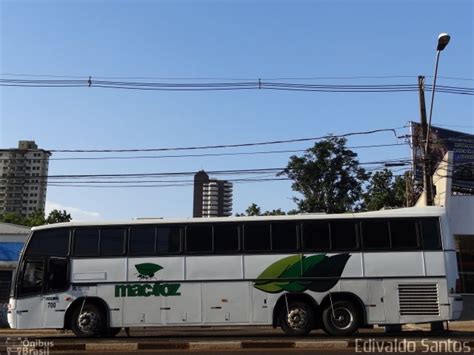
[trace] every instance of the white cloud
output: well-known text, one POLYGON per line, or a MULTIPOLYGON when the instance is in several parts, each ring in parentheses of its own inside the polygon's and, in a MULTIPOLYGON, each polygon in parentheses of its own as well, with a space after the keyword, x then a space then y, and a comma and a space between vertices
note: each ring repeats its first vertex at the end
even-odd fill
POLYGON ((83 210, 79 208, 62 205, 62 204, 50 201, 46 201, 45 208, 45 214, 48 215, 51 211, 55 209, 60 210, 66 210, 71 216, 74 221, 85 221, 98 220, 102 219, 102 218, 99 212, 89 211, 83 210))

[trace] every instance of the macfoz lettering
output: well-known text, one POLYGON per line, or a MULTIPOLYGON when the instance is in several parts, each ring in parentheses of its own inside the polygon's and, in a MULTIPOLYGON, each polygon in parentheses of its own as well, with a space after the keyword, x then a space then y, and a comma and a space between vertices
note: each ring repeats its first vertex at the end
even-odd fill
POLYGON ((115 297, 139 297, 162 296, 166 297, 171 296, 180 296, 181 294, 179 291, 181 284, 159 283, 148 283, 146 284, 139 284, 115 285, 115 297))

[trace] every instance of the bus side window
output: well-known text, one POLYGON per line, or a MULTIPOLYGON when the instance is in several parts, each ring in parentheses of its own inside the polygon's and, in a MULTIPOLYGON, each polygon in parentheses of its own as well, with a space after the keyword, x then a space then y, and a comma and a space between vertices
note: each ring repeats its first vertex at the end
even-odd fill
POLYGON ((426 218, 421 221, 421 226, 423 245, 423 249, 430 250, 436 250, 441 249, 440 235, 439 226, 439 220, 436 218, 426 218))
POLYGON ((68 255, 69 251, 69 229, 61 228, 52 228, 54 229, 35 231, 28 246, 26 253, 28 255, 43 255, 60 256, 64 256, 68 255))
POLYGON ((156 234, 156 252, 159 254, 178 254, 181 250, 181 228, 178 226, 158 226, 156 234))
POLYGON ((234 225, 220 224, 214 224, 214 251, 217 253, 234 252, 239 250, 239 232, 238 225, 232 224, 234 225))
POLYGON ((389 221, 390 225, 390 231, 392 246, 393 249, 419 249, 419 243, 417 234, 416 221, 412 219, 393 219, 389 221))
POLYGON ((302 228, 303 235, 302 236, 302 242, 303 250, 311 252, 311 251, 328 250, 330 249, 330 237, 329 222, 304 222, 302 228))
POLYGON ((262 252, 270 252, 271 248, 270 233, 270 224, 262 223, 250 223, 244 225, 244 247, 246 251, 255 252, 261 251, 262 252))
POLYGON ((371 250, 376 249, 390 249, 389 225, 386 220, 369 219, 361 222, 362 240, 362 244, 363 248, 371 250))
POLYGON ((124 255, 125 249, 125 238, 126 232, 124 228, 103 228, 100 232, 100 255, 105 256, 120 256, 124 255))
POLYGON ((155 226, 140 226, 131 228, 130 232, 129 241, 129 251, 130 255, 136 255, 138 256, 143 255, 153 255, 156 253, 155 238, 155 226))
POLYGON ((271 227, 272 251, 296 251, 298 246, 297 243, 297 224, 293 222, 285 222, 283 223, 272 223, 271 227))
POLYGON ((331 245, 333 250, 352 250, 357 249, 358 245, 357 240, 356 223, 352 221, 335 221, 330 223, 331 229, 331 245))
POLYGON ((195 225, 188 225, 186 229, 186 251, 193 253, 193 252, 198 253, 208 253, 212 252, 212 225, 205 225, 197 224, 195 225))
POLYGON ((24 265, 21 286, 19 292, 20 296, 40 293, 43 291, 45 270, 44 265, 44 260, 27 260, 24 265))
POLYGON ((99 256, 99 228, 84 228, 82 229, 77 229, 74 234, 74 256, 99 256))
POLYGON ((68 264, 67 259, 53 258, 49 261, 47 292, 51 292, 64 290, 68 287, 69 279, 68 264))

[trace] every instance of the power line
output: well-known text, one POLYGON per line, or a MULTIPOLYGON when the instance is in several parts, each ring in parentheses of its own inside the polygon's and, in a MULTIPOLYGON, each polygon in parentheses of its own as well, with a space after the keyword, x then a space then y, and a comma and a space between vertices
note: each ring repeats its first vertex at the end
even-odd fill
MULTIPOLYGON (((17 186, 27 184, 32 180, 39 180, 43 181, 50 180, 49 184, 65 184, 74 182, 84 184, 96 183, 103 184, 130 183, 154 183, 158 182, 175 183, 192 183, 194 180, 122 180, 132 178, 137 179, 152 178, 159 179, 169 177, 187 177, 195 175, 195 171, 189 172, 145 173, 126 173, 104 174, 86 174, 37 176, 28 177, 24 183, 10 183, 11 186, 17 186), (81 180, 81 179, 99 178, 103 180, 81 180), (72 179, 77 181, 70 181, 72 179)), ((212 175, 221 175, 225 176, 236 175, 262 175, 258 178, 242 178, 226 179, 230 181, 238 181, 261 180, 267 178, 273 178, 284 170, 285 166, 280 168, 243 169, 230 170, 206 171, 212 175)), ((407 164, 411 162, 411 158, 397 158, 387 160, 364 162, 360 162, 359 165, 378 165, 382 168, 385 164, 394 162, 407 164)), ((10 179, 5 177, 0 180, 4 180, 8 181, 10 179)))
MULTIPOLYGON (((211 157, 231 156, 252 155, 282 154, 287 153, 299 153, 306 152, 308 149, 298 149, 294 150, 279 150, 259 151, 245 152, 223 153, 212 153, 194 154, 172 155, 149 155, 127 156, 117 156, 85 157, 75 157, 53 158, 49 158, 49 160, 58 161, 83 160, 124 160, 147 159, 156 159, 179 158, 211 157)), ((376 148, 383 147, 404 146, 408 143, 394 143, 392 144, 380 144, 356 146, 350 146, 346 149, 353 149, 376 148)))
MULTIPOLYGON (((374 85, 351 85, 307 84, 256 80, 237 82, 231 80, 224 82, 184 83, 156 82, 114 81, 106 80, 94 80, 90 77, 82 80, 77 79, 61 80, 56 79, 52 80, 40 79, 0 79, 0 86, 23 87, 49 87, 53 88, 58 87, 64 88, 69 87, 89 87, 115 89, 159 91, 208 91, 259 90, 302 91, 343 93, 374 93, 401 92, 418 91, 418 84, 396 84, 374 85)), ((474 95, 474 88, 439 85, 438 92, 455 94, 470 95, 474 95)), ((426 85, 426 90, 432 90, 432 85, 426 85)))
POLYGON ((394 134, 396 138, 398 138, 396 129, 406 128, 404 127, 397 127, 395 128, 384 128, 366 131, 353 132, 336 135, 328 135, 316 137, 302 138, 268 141, 246 143, 228 144, 214 145, 198 146, 180 147, 158 148, 115 149, 49 149, 50 152, 73 153, 100 153, 123 152, 145 152, 168 151, 198 150, 211 149, 231 148, 268 145, 302 142, 326 139, 334 137, 339 138, 362 135, 367 135, 384 132, 390 132, 394 134))
MULTIPOLYGON (((398 79, 411 78, 416 79, 418 75, 364 75, 359 76, 319 76, 297 77, 261 77, 261 80, 266 80, 270 81, 279 80, 354 80, 379 79, 398 79)), ((216 80, 239 81, 254 81, 259 79, 253 78, 219 77, 171 77, 149 76, 92 76, 97 79, 107 80, 111 79, 118 80, 197 80, 216 80)), ((0 73, 0 76, 21 77, 33 77, 56 78, 82 79, 87 78, 92 75, 65 75, 43 74, 13 73, 0 73)), ((440 76, 437 78, 448 80, 470 81, 474 81, 474 78, 444 76, 440 76)), ((424 76, 430 78, 434 76, 424 76)))

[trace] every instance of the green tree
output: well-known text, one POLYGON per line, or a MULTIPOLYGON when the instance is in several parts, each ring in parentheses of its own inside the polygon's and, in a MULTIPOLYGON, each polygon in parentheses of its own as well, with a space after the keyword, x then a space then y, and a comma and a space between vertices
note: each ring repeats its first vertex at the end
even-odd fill
POLYGON ((44 225, 46 222, 45 217, 44 210, 40 209, 36 209, 26 220, 26 225, 31 227, 35 226, 44 225))
POLYGON ((69 222, 72 218, 70 214, 65 210, 60 211, 60 210, 55 209, 51 211, 46 219, 46 223, 49 224, 65 222, 69 222))
POLYGON ((9 223, 19 225, 27 225, 26 220, 26 218, 17 213, 12 212, 8 212, 1 215, 0 216, 0 222, 9 223))
POLYGON ((20 214, 11 212, 0 215, 0 222, 10 223, 14 224, 27 226, 31 227, 40 225, 71 221, 71 215, 65 210, 61 211, 57 210, 52 210, 49 214, 47 218, 45 218, 45 214, 42 209, 38 209, 31 214, 27 217, 24 217, 20 214))
POLYGON ((261 214, 261 210, 259 206, 257 204, 253 203, 246 209, 246 211, 245 212, 247 216, 260 216, 261 214))
POLYGON ((265 216, 283 215, 286 215, 286 212, 282 211, 281 208, 277 208, 279 209, 274 209, 270 211, 266 211, 262 214, 265 216))
MULTIPOLYGON (((272 211, 266 211, 262 213, 260 208, 256 203, 252 203, 246 210, 245 212, 240 214, 236 214, 237 217, 248 216, 265 216, 282 215, 286 215, 286 212, 282 211, 281 208, 270 210, 272 211)), ((294 214, 298 213, 296 212, 297 213, 292 213, 294 214)))
POLYGON ((301 212, 315 212, 338 213, 360 209, 363 183, 370 177, 359 164, 356 153, 346 148, 346 138, 330 137, 317 143, 311 148, 307 149, 303 156, 291 156, 287 166, 280 175, 285 175, 293 180, 292 188, 301 194, 302 198, 293 198, 301 212))
POLYGON ((363 195, 364 204, 366 209, 371 210, 378 210, 387 207, 402 207, 406 205, 406 198, 405 194, 406 188, 406 178, 400 176, 394 177, 392 171, 385 169, 372 174, 366 191, 363 195))

